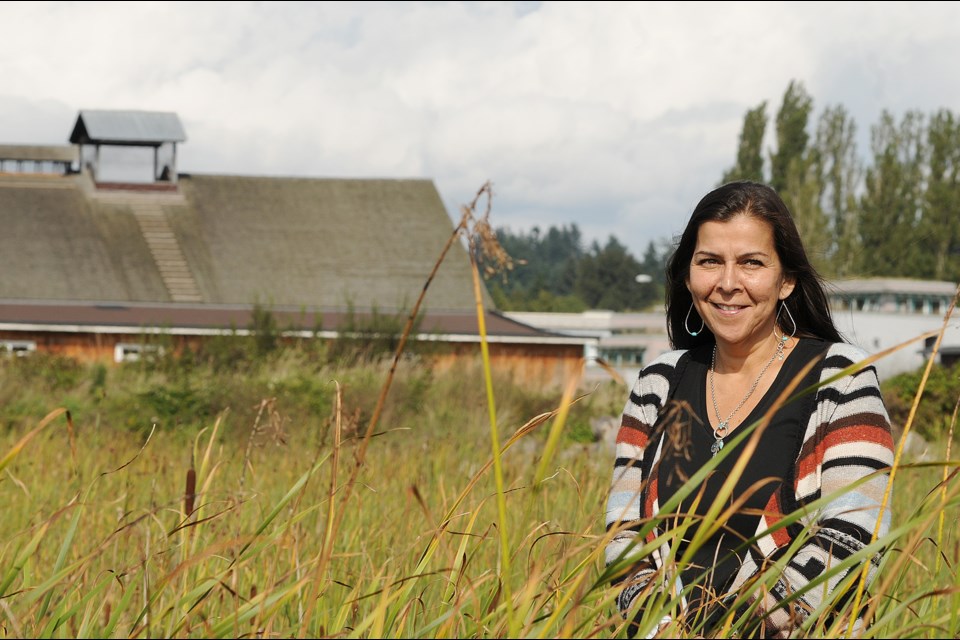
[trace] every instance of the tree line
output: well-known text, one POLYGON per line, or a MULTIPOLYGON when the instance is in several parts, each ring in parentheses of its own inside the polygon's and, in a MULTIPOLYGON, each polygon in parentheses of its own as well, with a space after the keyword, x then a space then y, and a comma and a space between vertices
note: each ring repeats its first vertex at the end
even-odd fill
POLYGON ((663 300, 663 270, 671 248, 665 241, 649 243, 642 259, 635 258, 628 249, 612 235, 603 246, 595 240, 585 249, 581 232, 575 223, 559 227, 551 226, 545 233, 537 226, 529 232, 514 233, 504 227, 496 230, 501 247, 516 261, 513 269, 488 279, 487 286, 497 307, 502 310, 578 312, 590 309, 606 309, 618 311, 645 309, 663 300), (639 274, 649 275, 651 282, 637 282, 639 274))
MULTIPOLYGON (((864 277, 902 277, 957 282, 960 278, 960 119, 946 108, 929 114, 908 110, 899 120, 886 109, 870 130, 870 149, 866 161, 856 147, 857 124, 842 105, 827 105, 815 120, 813 100, 800 81, 790 81, 771 125, 765 100, 745 113, 735 160, 716 185, 743 178, 768 183, 779 192, 793 214, 812 261, 825 278, 864 277), (774 135, 773 145, 765 145, 768 128, 774 135)), ((518 263, 512 271, 487 283, 500 310, 577 311, 592 309, 631 311, 647 309, 663 300, 663 268, 672 248, 672 239, 651 240, 642 258, 636 258, 612 235, 602 247, 597 241, 585 248, 579 228, 574 224, 515 233, 504 227, 496 229, 501 245, 518 263), (636 282, 637 274, 650 275, 652 282, 636 282)))

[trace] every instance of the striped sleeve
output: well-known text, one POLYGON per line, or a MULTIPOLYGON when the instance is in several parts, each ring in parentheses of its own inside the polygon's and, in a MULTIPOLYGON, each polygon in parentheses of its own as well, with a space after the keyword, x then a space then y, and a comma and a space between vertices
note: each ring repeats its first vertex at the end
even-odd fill
POLYGON ((642 518, 645 510, 643 506, 643 491, 646 481, 643 462, 660 411, 669 395, 671 381, 682 351, 674 351, 663 355, 652 362, 640 372, 625 404, 616 441, 616 448, 612 481, 606 508, 606 527, 608 531, 616 526, 617 530, 605 549, 607 566, 623 558, 637 534, 630 527, 642 518))

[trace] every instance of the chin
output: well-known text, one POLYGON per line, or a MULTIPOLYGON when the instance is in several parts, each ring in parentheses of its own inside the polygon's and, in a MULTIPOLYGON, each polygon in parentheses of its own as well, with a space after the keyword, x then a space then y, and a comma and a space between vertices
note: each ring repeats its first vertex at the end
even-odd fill
POLYGON ((714 333, 715 339, 718 342, 723 342, 726 344, 735 345, 747 342, 750 336, 741 334, 737 334, 733 335, 720 333, 714 333))

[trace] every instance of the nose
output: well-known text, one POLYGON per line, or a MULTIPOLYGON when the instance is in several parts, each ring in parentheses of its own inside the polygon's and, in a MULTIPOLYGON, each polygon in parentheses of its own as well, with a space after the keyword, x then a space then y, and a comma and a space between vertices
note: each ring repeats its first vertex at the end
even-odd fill
POLYGON ((722 291, 735 291, 739 286, 739 275, 736 265, 727 263, 723 267, 720 276, 719 286, 722 291))

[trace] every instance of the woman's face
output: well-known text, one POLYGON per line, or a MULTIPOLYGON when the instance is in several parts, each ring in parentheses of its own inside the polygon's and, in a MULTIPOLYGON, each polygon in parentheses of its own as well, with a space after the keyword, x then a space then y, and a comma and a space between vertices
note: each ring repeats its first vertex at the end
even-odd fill
MULTIPOLYGON (((709 221, 702 224, 699 228, 687 282, 696 310, 713 333, 719 345, 751 347, 770 337, 773 331, 779 301, 790 295, 795 285, 794 280, 785 278, 780 260, 775 248, 772 229, 767 222, 747 214, 740 214, 724 222, 709 221)), ((695 327, 697 323, 691 318, 690 326, 695 327)))

